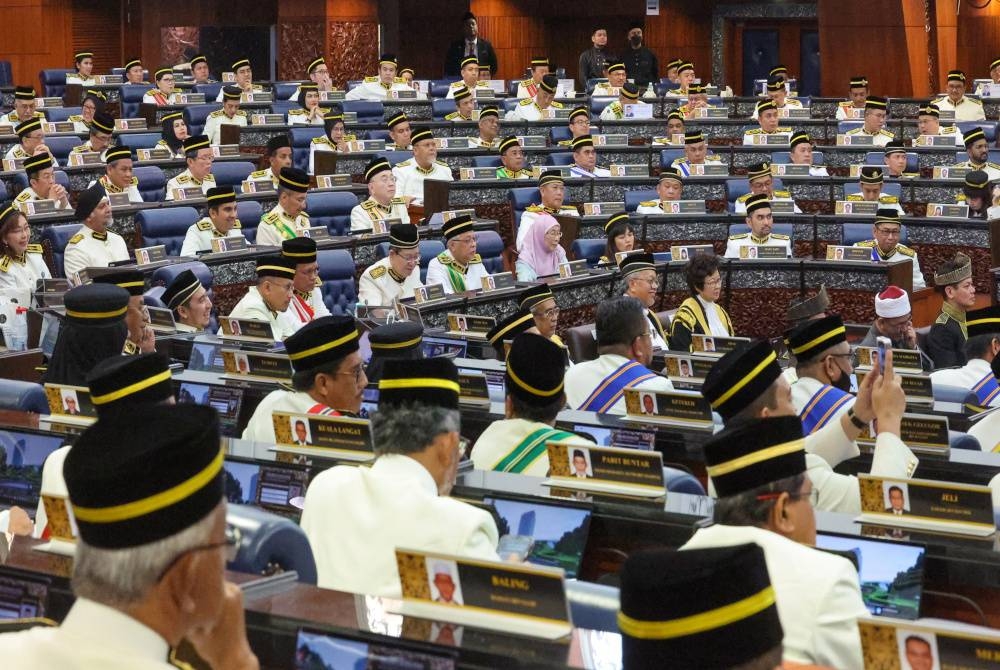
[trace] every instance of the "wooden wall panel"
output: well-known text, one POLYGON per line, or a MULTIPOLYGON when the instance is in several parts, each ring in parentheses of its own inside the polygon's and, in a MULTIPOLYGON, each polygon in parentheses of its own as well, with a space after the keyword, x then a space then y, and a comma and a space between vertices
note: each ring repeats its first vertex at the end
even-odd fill
POLYGON ((661 3, 660 16, 645 16, 644 39, 647 45, 657 56, 661 68, 660 77, 665 75, 666 63, 675 58, 683 58, 690 61, 695 65, 696 73, 706 81, 711 80, 712 62, 711 44, 712 38, 712 12, 715 2, 675 2, 661 3))
MULTIPOLYGON (((418 79, 440 79, 443 73, 445 54, 450 43, 461 36, 461 17, 469 8, 468 0, 399 0, 399 62, 401 67, 412 67, 415 71, 418 79)), ((484 34, 485 39, 491 38, 484 34)))
POLYGON ((994 2, 982 9, 971 7, 969 3, 962 3, 961 14, 957 16, 956 43, 957 47, 953 63, 942 64, 943 72, 956 67, 964 70, 970 79, 988 77, 989 63, 1000 55, 1000 4, 994 2))
POLYGON ((3 41, 1 50, 4 59, 11 61, 14 80, 18 84, 40 86, 38 74, 42 69, 72 66, 72 11, 70 0, 0 0, 0 23, 3 27, 3 41))
POLYGON ((72 0, 72 52, 87 51, 94 52, 94 73, 108 72, 107 71, 122 64, 124 56, 122 52, 121 5, 119 0, 72 0))

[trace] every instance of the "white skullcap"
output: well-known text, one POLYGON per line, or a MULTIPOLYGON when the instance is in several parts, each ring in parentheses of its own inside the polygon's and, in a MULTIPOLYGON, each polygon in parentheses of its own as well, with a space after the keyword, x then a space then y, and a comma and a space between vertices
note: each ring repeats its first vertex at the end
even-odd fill
POLYGON ((878 317, 885 318, 894 318, 907 315, 911 313, 911 308, 909 299, 907 293, 897 286, 890 285, 883 291, 875 296, 875 310, 878 317))

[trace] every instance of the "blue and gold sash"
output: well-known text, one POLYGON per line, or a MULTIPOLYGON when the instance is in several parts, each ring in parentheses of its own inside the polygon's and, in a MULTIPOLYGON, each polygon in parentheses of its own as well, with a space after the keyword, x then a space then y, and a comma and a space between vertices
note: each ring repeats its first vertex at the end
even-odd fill
POLYGON ((844 405, 854 399, 853 395, 829 385, 825 385, 812 396, 799 415, 803 425, 804 434, 809 435, 822 428, 831 420, 844 405))
POLYGON ((534 431, 528 435, 506 455, 492 467, 493 471, 521 473, 547 451, 546 442, 564 440, 574 436, 568 432, 546 427, 534 431))
POLYGON ((975 392, 980 406, 984 407, 988 407, 992 401, 996 399, 1000 393, 1000 384, 998 384, 997 378, 990 372, 974 385, 972 390, 975 392))
POLYGON ((625 390, 656 376, 655 374, 636 361, 629 360, 604 379, 578 409, 584 411, 605 412, 623 397, 625 390))

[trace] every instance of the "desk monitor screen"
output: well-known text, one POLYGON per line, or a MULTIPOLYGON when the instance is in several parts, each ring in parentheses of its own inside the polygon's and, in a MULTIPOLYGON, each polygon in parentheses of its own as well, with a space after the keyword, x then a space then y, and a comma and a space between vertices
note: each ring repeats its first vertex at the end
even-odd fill
POLYGON ((817 533, 816 547, 821 549, 836 552, 847 556, 858 569, 863 600, 871 615, 913 620, 919 618, 922 593, 925 547, 915 544, 825 533, 817 533))
POLYGON ((227 458, 224 462, 225 478, 225 491, 228 502, 236 504, 253 505, 280 512, 297 514, 300 510, 289 502, 293 499, 304 496, 307 488, 307 473, 305 469, 296 467, 245 462, 227 458))
MULTIPOLYGON (((370 643, 325 633, 300 630, 296 639, 294 666, 295 670, 312 670, 316 668, 344 668, 352 670, 356 668, 377 668, 381 670, 453 670, 457 666, 455 653, 437 653, 417 652, 399 647, 370 643)), ((437 637, 435 629, 443 629, 450 633, 456 627, 446 624, 431 624, 431 642, 435 642, 437 637)), ((453 633, 450 644, 454 645, 453 633)))
POLYGON ((565 569, 567 578, 575 578, 578 573, 588 538, 591 513, 589 509, 571 506, 539 503, 493 497, 484 499, 485 503, 493 506, 500 518, 499 526, 501 559, 506 560, 514 553, 520 552, 528 563, 565 569))
POLYGON ((4 572, 0 574, 0 620, 9 620, 40 617, 45 617, 49 583, 49 579, 39 576, 28 577, 4 572))
POLYGON ((254 463, 240 462, 227 459, 224 462, 225 479, 224 486, 225 493, 228 503, 251 505, 255 503, 255 495, 260 475, 261 465, 254 463))
POLYGON ((465 358, 468 346, 468 342, 463 340, 451 338, 442 338, 424 335, 422 342, 423 353, 425 358, 445 357, 450 358, 465 358))
POLYGON ((363 393, 362 410, 361 414, 363 418, 370 418, 373 413, 378 409, 379 391, 378 386, 369 386, 364 389, 363 393))
POLYGON ((23 507, 32 517, 38 506, 43 465, 48 456, 66 442, 63 437, 23 431, 0 430, 0 508, 15 506, 23 507))
POLYGON ((221 353, 222 345, 205 342, 194 342, 191 347, 190 357, 188 367, 191 371, 224 372, 224 361, 221 353))
POLYGON ((210 406, 217 410, 219 414, 221 432, 224 437, 239 437, 238 422, 243 401, 243 389, 219 385, 199 384, 191 382, 182 382, 176 398, 179 403, 190 403, 210 406))

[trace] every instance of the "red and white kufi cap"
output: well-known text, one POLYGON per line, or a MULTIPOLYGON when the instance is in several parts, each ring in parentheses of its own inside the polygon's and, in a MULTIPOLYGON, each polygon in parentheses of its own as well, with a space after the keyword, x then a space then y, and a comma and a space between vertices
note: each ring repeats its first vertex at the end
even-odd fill
POLYGON ((911 313, 910 301, 906 292, 897 286, 891 285, 875 296, 875 310, 878 317, 885 318, 894 318, 907 315, 911 313))

